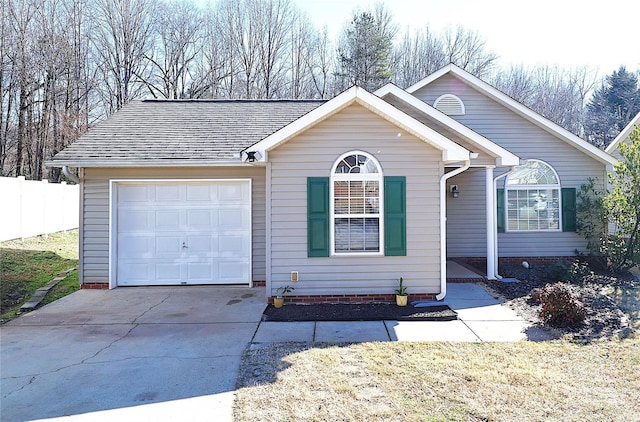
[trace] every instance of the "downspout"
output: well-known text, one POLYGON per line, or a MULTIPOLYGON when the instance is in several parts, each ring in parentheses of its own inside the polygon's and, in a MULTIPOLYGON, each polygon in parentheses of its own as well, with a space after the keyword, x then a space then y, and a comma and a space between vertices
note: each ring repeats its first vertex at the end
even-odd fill
POLYGON ((459 168, 442 175, 440 179, 440 248, 441 252, 440 261, 441 266, 440 277, 440 293, 436 296, 436 300, 442 300, 446 295, 446 197, 447 193, 446 184, 447 180, 467 170, 470 166, 471 161, 469 159, 465 161, 463 166, 459 168))
POLYGON ((75 175, 70 172, 68 166, 64 165, 66 166, 62 166, 62 172, 66 177, 72 181, 77 184, 80 184, 80 179, 75 175))
MULTIPOLYGON (((491 258, 494 263, 494 272, 493 276, 500 281, 503 277, 499 275, 498 270, 498 254, 499 256, 498 247, 498 233, 497 216, 497 212, 494 212, 493 215, 494 222, 493 226, 494 228, 493 232, 494 252, 493 257, 487 257, 487 259, 491 258)), ((511 166, 509 170, 506 172, 497 176, 493 180, 493 191, 496 192, 497 188, 497 181, 505 177, 514 172, 517 166, 511 166)), ((526 163, 526 160, 521 160, 520 166, 526 163)), ((487 278, 491 275, 487 274, 487 278)))

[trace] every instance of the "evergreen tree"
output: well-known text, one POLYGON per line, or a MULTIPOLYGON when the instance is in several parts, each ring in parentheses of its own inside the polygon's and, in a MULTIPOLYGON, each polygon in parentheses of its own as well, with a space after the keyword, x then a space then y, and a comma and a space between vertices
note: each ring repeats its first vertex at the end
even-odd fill
POLYGON ((342 88, 352 85, 362 86, 371 92, 390 80, 392 76, 390 62, 392 54, 393 40, 398 29, 392 22, 392 17, 380 3, 374 12, 367 11, 355 13, 352 20, 344 29, 338 52, 338 58, 339 70, 336 75, 342 80, 342 88))
POLYGON ((640 90, 637 76, 632 73, 626 71, 625 67, 621 67, 606 78, 602 86, 595 91, 591 101, 587 104, 585 130, 587 140, 598 147, 604 147, 610 143, 640 110, 640 90))

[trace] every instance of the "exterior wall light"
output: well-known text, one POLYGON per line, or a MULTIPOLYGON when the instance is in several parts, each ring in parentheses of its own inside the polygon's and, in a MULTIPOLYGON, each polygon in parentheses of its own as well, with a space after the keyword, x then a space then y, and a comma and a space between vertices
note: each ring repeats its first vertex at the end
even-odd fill
POLYGON ((260 160, 261 156, 260 152, 256 151, 246 151, 243 153, 244 159, 244 161, 251 163, 255 162, 260 160))
POLYGON ((451 197, 456 198, 458 198, 459 194, 459 190, 458 185, 450 185, 450 191, 451 197))

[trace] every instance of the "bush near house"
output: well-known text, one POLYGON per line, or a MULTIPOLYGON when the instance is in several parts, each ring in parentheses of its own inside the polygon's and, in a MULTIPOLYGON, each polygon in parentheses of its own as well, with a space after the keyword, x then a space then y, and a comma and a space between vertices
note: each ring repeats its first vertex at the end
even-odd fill
POLYGON ((532 298, 537 299, 541 304, 542 308, 540 312, 541 319, 550 325, 556 327, 570 327, 575 326, 583 322, 585 317, 585 313, 584 302, 582 298, 572 292, 569 284, 559 282, 557 283, 548 285, 538 290, 540 291, 532 294, 532 298))
POLYGON ((591 257, 601 261, 611 272, 624 272, 640 264, 640 189, 640 127, 636 127, 630 136, 629 144, 622 143, 619 147, 621 158, 619 162, 614 165, 614 172, 609 175, 609 181, 612 188, 609 192, 601 191, 595 188, 595 179, 589 179, 577 193, 577 231, 587 239, 587 253, 591 257))

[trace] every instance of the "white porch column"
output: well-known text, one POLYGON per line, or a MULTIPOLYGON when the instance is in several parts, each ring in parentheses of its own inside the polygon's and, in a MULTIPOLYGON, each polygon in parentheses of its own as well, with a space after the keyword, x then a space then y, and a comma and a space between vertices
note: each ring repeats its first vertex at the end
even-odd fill
POLYGON ((496 204, 493 177, 493 167, 488 166, 485 170, 486 215, 486 239, 487 276, 488 280, 495 280, 496 269, 495 264, 496 256, 496 223, 497 219, 496 212, 496 204))

